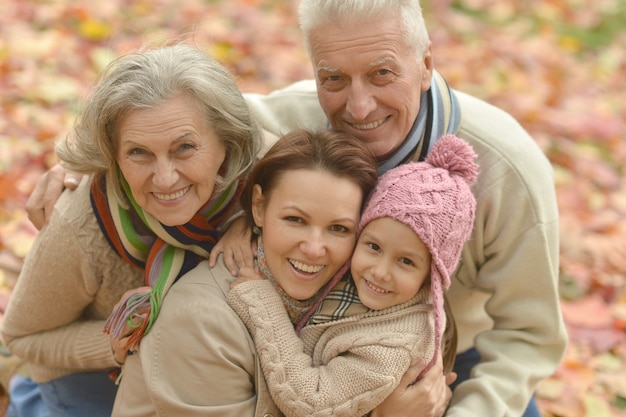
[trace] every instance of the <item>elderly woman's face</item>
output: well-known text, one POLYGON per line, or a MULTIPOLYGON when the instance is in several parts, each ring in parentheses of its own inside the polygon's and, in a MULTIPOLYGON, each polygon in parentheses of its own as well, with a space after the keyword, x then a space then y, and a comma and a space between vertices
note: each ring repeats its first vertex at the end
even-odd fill
POLYGON ((214 190, 216 177, 226 155, 226 149, 213 129, 205 122, 196 102, 185 96, 179 96, 165 102, 157 108, 132 110, 121 119, 118 128, 118 144, 117 161, 135 200, 144 210, 151 214, 162 223, 169 226, 186 224, 200 208, 209 200, 214 190))

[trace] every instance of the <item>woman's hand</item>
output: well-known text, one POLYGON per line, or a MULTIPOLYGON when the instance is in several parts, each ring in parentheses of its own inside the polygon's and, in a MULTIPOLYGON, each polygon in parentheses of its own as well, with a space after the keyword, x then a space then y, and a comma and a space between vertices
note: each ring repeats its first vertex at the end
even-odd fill
POLYGON ((237 277, 240 269, 245 267, 254 268, 254 259, 256 251, 256 242, 251 243, 251 230, 246 227, 245 219, 242 217, 235 220, 214 247, 209 256, 209 266, 214 267, 217 261, 218 254, 223 253, 225 263, 232 276, 237 277))
POLYGON ((259 280, 263 279, 259 272, 257 267, 253 268, 248 267, 240 268, 238 277, 231 285, 231 289, 241 283, 254 280, 259 280))
POLYGON ((420 363, 410 367, 402 378, 397 388, 377 407, 370 413, 371 417, 440 417, 444 415, 452 395, 449 385, 456 380, 456 374, 443 375, 443 365, 441 355, 435 364, 419 381, 415 382, 424 365, 420 363))
MULTIPOLYGON (((111 333, 109 333, 109 340, 114 358, 118 365, 123 365, 128 355, 134 353, 129 351, 127 346, 130 335, 135 328, 141 325, 143 321, 147 318, 148 310, 144 311, 136 311, 136 314, 133 318, 133 327, 130 327, 126 322, 123 330, 117 338, 111 333)), ((145 294, 150 292, 152 288, 148 286, 127 290, 116 304, 113 310, 114 311, 123 303, 125 303, 132 294, 145 294)))
POLYGON ((60 196, 64 188, 75 189, 80 182, 82 175, 65 170, 61 165, 57 164, 39 178, 34 189, 26 203, 25 208, 29 219, 37 229, 40 229, 48 223, 52 213, 54 205, 60 196))
POLYGON ((109 339, 111 346, 111 348, 114 359, 118 366, 122 366, 125 362, 128 355, 134 353, 131 352, 125 347, 127 342, 128 342, 129 336, 119 339, 116 338, 109 334, 109 339))

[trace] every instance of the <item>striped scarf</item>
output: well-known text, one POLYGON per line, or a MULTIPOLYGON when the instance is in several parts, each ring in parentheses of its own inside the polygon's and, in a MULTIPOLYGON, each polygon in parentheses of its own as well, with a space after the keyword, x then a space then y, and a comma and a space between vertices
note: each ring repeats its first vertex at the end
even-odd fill
POLYGON ((123 183, 125 194, 132 205, 128 210, 122 207, 115 194, 107 185, 103 176, 92 180, 91 195, 91 203, 101 229, 111 247, 129 264, 145 270, 145 285, 151 287, 151 291, 135 292, 119 303, 106 321, 104 331, 117 337, 121 337, 126 324, 134 329, 127 343, 127 349, 134 349, 139 343, 143 335, 149 331, 157 317, 163 298, 171 286, 177 279, 197 265, 201 260, 208 257, 211 250, 220 237, 218 227, 229 215, 238 201, 243 189, 244 181, 239 181, 213 197, 200 209, 188 223, 180 226, 165 226, 138 205, 132 196, 127 183, 123 183))

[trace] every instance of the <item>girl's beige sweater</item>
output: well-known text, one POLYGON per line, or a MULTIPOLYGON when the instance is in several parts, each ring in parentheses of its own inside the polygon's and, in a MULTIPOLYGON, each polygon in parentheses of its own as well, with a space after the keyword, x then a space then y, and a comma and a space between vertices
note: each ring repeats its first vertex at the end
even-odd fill
POLYGON ((374 312, 363 307, 362 312, 337 320, 303 327, 299 338, 271 282, 265 279, 241 283, 231 290, 228 299, 231 306, 238 314, 251 332, 270 393, 276 404, 287 417, 308 416, 348 417, 365 415, 385 399, 397 386, 408 367, 418 359, 426 365, 434 355, 434 323, 430 298, 430 287, 426 286, 410 302, 374 312))

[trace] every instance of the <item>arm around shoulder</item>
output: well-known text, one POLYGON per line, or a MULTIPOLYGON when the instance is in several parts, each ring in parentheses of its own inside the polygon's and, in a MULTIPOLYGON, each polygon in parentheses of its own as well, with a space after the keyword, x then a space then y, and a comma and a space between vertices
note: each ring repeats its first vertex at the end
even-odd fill
POLYGON ((65 187, 74 190, 81 181, 82 175, 66 170, 59 164, 57 164, 39 178, 34 189, 26 203, 25 208, 28 215, 29 219, 37 229, 40 229, 48 223, 52 214, 53 208, 65 187))

